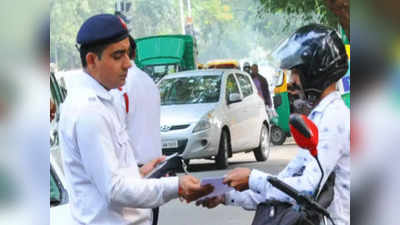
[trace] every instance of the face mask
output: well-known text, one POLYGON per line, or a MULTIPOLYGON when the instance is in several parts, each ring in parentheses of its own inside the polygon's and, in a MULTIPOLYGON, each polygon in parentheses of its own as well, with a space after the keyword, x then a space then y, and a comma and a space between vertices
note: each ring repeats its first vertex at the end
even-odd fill
POLYGON ((290 90, 295 91, 297 91, 297 94, 291 95, 293 94, 289 94, 289 98, 290 102, 292 105, 291 110, 292 108, 291 113, 297 113, 307 115, 311 112, 315 105, 315 101, 310 99, 311 98, 307 98, 302 88, 298 85, 294 83, 290 86, 290 90))

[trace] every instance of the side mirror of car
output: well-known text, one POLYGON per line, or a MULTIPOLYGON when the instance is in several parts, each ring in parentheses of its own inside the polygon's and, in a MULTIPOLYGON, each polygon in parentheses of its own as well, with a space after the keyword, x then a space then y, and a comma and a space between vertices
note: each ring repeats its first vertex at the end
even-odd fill
POLYGON ((228 104, 228 105, 231 104, 236 103, 242 101, 241 95, 238 93, 232 93, 229 95, 228 104))

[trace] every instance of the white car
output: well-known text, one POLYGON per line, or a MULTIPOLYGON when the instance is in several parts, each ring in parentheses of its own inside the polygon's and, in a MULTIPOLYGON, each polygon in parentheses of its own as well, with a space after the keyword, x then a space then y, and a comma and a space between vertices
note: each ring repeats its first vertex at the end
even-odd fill
POLYGON ((228 167, 228 158, 238 152, 253 151, 257 161, 265 161, 269 155, 269 121, 262 98, 258 95, 257 90, 250 76, 245 72, 234 69, 216 69, 214 70, 204 70, 188 71, 167 75, 158 82, 161 98, 161 133, 163 154, 169 155, 176 152, 180 153, 187 163, 190 159, 206 158, 215 160, 217 168, 222 169, 228 167))

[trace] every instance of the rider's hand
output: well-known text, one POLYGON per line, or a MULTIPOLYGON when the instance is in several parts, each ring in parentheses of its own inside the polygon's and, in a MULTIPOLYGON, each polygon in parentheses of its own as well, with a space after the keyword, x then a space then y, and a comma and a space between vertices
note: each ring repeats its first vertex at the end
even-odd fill
POLYGON ((249 179, 249 175, 250 177, 251 170, 247 168, 236 168, 228 173, 225 177, 223 183, 228 185, 239 191, 247 190, 249 187, 249 183, 248 185, 249 179))

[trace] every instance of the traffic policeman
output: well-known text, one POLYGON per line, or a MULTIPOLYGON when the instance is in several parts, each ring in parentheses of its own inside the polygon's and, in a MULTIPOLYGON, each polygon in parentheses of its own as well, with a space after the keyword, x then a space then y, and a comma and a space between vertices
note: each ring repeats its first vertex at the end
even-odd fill
POLYGON ((124 125, 113 104, 114 99, 108 91, 123 86, 131 64, 129 57, 130 46, 126 24, 116 16, 109 14, 100 14, 89 18, 82 25, 77 36, 77 46, 80 52, 83 69, 76 77, 76 84, 70 92, 61 108, 59 130, 67 188, 69 192, 71 212, 76 224, 133 224, 148 225, 152 223, 151 208, 157 207, 179 196, 191 201, 209 193, 213 188, 200 186, 199 180, 192 176, 172 177, 157 179, 143 179, 163 158, 154 159, 139 169, 124 125))

